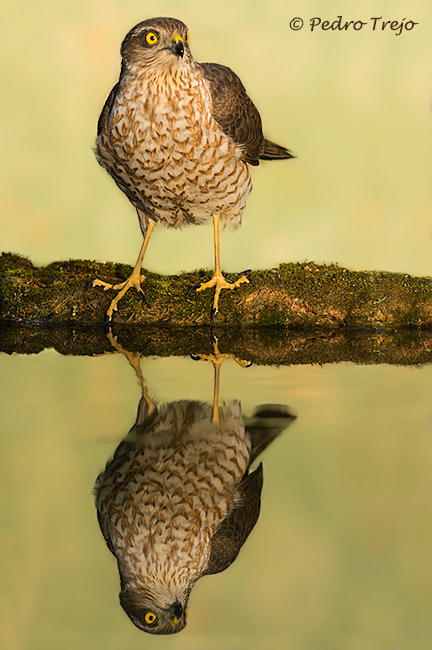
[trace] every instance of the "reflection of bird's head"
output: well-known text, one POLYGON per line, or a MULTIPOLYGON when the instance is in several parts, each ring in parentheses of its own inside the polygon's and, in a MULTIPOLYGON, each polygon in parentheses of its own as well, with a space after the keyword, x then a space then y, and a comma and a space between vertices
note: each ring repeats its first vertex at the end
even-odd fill
POLYGON ((159 72, 165 69, 170 69, 184 61, 188 63, 193 59, 188 44, 189 37, 186 25, 178 20, 170 18, 154 18, 142 22, 135 26, 127 35, 122 43, 121 54, 125 67, 136 71, 152 69, 159 72))
POLYGON ((141 630, 154 634, 172 634, 180 631, 185 627, 187 614, 186 607, 189 594, 181 601, 173 597, 171 604, 162 605, 157 590, 139 588, 135 585, 131 586, 124 585, 120 594, 120 601, 122 606, 134 624, 141 630))

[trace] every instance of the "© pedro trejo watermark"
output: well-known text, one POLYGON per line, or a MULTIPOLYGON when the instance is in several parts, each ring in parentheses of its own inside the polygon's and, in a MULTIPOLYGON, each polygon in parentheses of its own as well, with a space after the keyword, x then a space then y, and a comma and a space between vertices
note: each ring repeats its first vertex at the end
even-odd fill
MULTIPOLYGON (((335 20, 324 20, 319 17, 314 17, 309 20, 310 27, 310 31, 359 31, 365 28, 374 31, 382 31, 393 32, 396 36, 400 35, 405 31, 410 31, 420 23, 404 18, 401 20, 385 20, 382 16, 372 17, 368 20, 364 21, 360 20, 346 20, 342 18, 342 15, 338 15, 335 20)), ((295 17, 290 22, 290 28, 295 31, 301 30, 304 25, 303 19, 299 17, 295 17)))

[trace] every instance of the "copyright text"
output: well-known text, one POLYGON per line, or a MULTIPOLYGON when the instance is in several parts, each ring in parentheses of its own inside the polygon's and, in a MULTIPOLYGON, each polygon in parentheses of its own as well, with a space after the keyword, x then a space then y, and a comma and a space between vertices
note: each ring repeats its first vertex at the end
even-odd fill
MULTIPOLYGON (((358 20, 347 20, 343 19, 342 15, 338 15, 335 20, 324 20, 319 17, 314 17, 309 20, 310 27, 310 31, 359 31, 365 28, 377 32, 382 31, 393 32, 397 37, 404 32, 413 30, 419 23, 405 18, 401 20, 385 20, 383 16, 373 17, 366 21, 358 20)), ((301 30, 304 25, 304 20, 298 17, 290 20, 290 28, 295 31, 301 30)))

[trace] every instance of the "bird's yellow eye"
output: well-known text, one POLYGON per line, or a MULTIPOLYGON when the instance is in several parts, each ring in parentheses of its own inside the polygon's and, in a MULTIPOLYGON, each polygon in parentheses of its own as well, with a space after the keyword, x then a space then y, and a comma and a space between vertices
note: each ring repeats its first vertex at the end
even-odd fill
POLYGON ((147 612, 145 615, 144 619, 146 623, 146 624, 151 625, 155 624, 157 617, 153 612, 147 612))
POLYGON ((158 41, 158 36, 153 32, 148 32, 145 39, 148 45, 155 45, 158 41))
POLYGON ((189 41, 189 35, 187 32, 185 39, 185 43, 188 43, 189 41))

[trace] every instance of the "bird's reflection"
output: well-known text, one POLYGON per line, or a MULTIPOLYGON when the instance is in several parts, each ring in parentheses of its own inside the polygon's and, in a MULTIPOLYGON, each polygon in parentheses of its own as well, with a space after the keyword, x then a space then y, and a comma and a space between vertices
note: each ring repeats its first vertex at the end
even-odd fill
POLYGON ((99 524, 108 546, 117 559, 121 585, 120 602, 133 623, 144 631, 157 634, 168 634, 180 631, 186 624, 188 598, 195 581, 202 576, 224 571, 234 560, 258 520, 263 479, 262 463, 251 472, 249 467, 257 457, 294 419, 285 406, 269 405, 258 407, 251 419, 243 418, 239 401, 219 405, 219 373, 223 357, 215 344, 215 354, 211 356, 215 369, 213 404, 187 400, 182 400, 156 406, 149 396, 139 364, 139 355, 125 352, 110 333, 111 343, 127 357, 139 377, 142 389, 136 422, 96 481, 95 493, 99 524))

